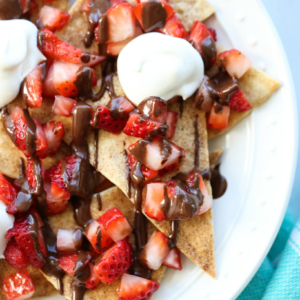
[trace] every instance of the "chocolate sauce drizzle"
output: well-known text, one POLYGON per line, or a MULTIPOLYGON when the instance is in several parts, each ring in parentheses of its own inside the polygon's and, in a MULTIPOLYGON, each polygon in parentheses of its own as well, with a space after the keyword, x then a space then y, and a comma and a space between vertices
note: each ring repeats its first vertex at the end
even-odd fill
MULTIPOLYGON (((19 19, 23 16, 23 9, 21 5, 19 0, 0 0, 0 20, 4 20, 19 19)), ((30 9, 30 1, 28 1, 29 3, 28 12, 30 9)))

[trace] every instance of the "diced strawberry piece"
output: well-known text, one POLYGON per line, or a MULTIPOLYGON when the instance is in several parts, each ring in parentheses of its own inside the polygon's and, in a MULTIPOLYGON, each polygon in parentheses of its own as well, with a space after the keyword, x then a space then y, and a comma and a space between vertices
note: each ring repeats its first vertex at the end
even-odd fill
POLYGON ((181 258, 181 254, 179 250, 176 248, 175 248, 171 250, 163 262, 162 266, 163 265, 167 267, 170 268, 177 270, 182 270, 181 258))
POLYGON ((175 37, 186 39, 188 38, 188 33, 178 17, 175 14, 172 18, 167 21, 164 27, 158 30, 159 32, 175 37))
POLYGON ((110 55, 114 56, 118 56, 124 47, 131 41, 136 37, 131 37, 122 41, 116 42, 111 42, 107 44, 107 54, 110 55))
POLYGON ((16 189, 6 180, 4 176, 0 173, 0 200, 7 206, 13 202, 16 199, 17 193, 16 189))
POLYGON ((169 253, 170 251, 168 238, 162 233, 158 231, 153 234, 139 255, 139 260, 145 265, 149 268, 153 270, 158 270, 169 253))
MULTIPOLYGON (((74 254, 70 253, 68 254, 59 254, 59 264, 60 268, 68 274, 72 276, 77 275, 73 273, 76 265, 76 262, 79 256, 78 252, 74 254)), ((84 265, 87 265, 89 262, 91 258, 89 254, 87 254, 86 259, 84 263, 84 265)))
POLYGON ((210 34, 210 35, 212 38, 214 42, 217 42, 217 37, 216 30, 212 28, 208 28, 208 30, 210 34))
POLYGON ((211 111, 208 120, 208 128, 214 129, 218 129, 223 130, 221 129, 226 129, 228 125, 228 123, 230 112, 230 108, 227 106, 222 106, 222 111, 217 113, 215 108, 218 104, 215 103, 211 109, 211 111))
POLYGON ((231 94, 229 100, 229 104, 230 108, 238 112, 244 112, 249 110, 252 109, 252 108, 249 102, 246 98, 244 94, 241 89, 237 89, 234 93, 231 94))
POLYGON ((142 278, 137 276, 126 274, 124 274, 122 278, 121 283, 119 294, 119 300, 147 300, 151 298, 154 292, 158 290, 160 285, 159 283, 154 281, 142 278))
POLYGON ((102 282, 110 285, 112 283, 117 279, 129 269, 132 263, 131 258, 131 247, 126 239, 119 242, 100 256, 98 260, 97 259, 95 263, 94 270, 97 275, 102 282))
POLYGON ((95 111, 94 112, 92 117, 91 124, 93 127, 100 128, 109 132, 116 133, 120 133, 123 129, 128 119, 129 118, 113 118, 109 109, 105 106, 99 105, 95 111))
POLYGON ((158 97, 148 97, 139 104, 137 108, 140 114, 146 116, 153 121, 161 123, 165 123, 167 115, 167 102, 158 97))
POLYGON ((3 280, 3 291, 5 292, 6 296, 6 300, 22 300, 31 298, 33 295, 35 290, 31 279, 29 274, 27 270, 23 270, 16 273, 7 277, 3 280))
POLYGON ((174 136, 176 128, 177 121, 178 117, 178 113, 174 112, 167 112, 166 124, 167 124, 169 128, 167 132, 166 133, 166 139, 170 139, 174 136))
POLYGON ((42 93, 44 97, 54 98, 56 96, 54 95, 59 95, 59 94, 54 85, 53 82, 54 69, 53 64, 52 64, 49 69, 44 82, 43 84, 42 91, 44 93, 42 93))
MULTIPOLYGON (((26 177, 26 178, 30 187, 33 189, 37 188, 36 187, 35 168, 34 163, 32 158, 30 157, 28 158, 27 159, 26 177)), ((44 173, 44 168, 42 164, 41 165, 41 170, 42 176, 44 173)))
POLYGON ((60 229, 59 229, 57 233, 57 248, 58 252, 63 253, 69 253, 76 252, 81 249, 82 245, 83 237, 81 229, 66 230, 60 229))
POLYGON ((39 244, 39 236, 32 236, 32 230, 30 230, 31 225, 33 222, 35 216, 31 215, 26 216, 22 215, 15 220, 13 228, 8 230, 5 238, 14 237, 18 246, 20 250, 22 250, 25 255, 27 259, 34 268, 40 269, 44 265, 45 261, 44 257, 40 249, 39 244))
POLYGON ((63 28, 67 23, 70 17, 69 13, 64 13, 59 9, 45 5, 44 5, 41 10, 39 15, 39 19, 37 20, 37 24, 39 28, 41 28, 45 27, 50 30, 53 31, 59 30, 63 28))
POLYGON ((94 270, 94 265, 91 263, 89 263, 90 270, 90 274, 91 274, 88 280, 86 281, 85 282, 86 288, 92 290, 94 289, 99 285, 100 281, 99 277, 97 275, 94 270))
POLYGON ((110 8, 106 13, 107 24, 101 26, 107 26, 107 30, 108 34, 105 36, 99 35, 99 31, 103 30, 100 28, 101 24, 96 27, 95 32, 95 38, 96 42, 101 43, 119 42, 135 36, 136 22, 135 15, 134 17, 132 6, 127 3, 122 3, 110 8))
POLYGON ((160 137, 155 137, 151 139, 153 140, 146 143, 142 140, 139 141, 130 147, 130 152, 143 164, 149 168, 153 170, 160 170, 171 165, 175 164, 179 164, 185 157, 185 153, 184 149, 169 141, 160 137), (162 152, 161 149, 168 149, 170 154, 167 158, 162 152), (142 147, 143 152, 144 150, 145 156, 144 154, 142 158, 139 154, 142 147))
POLYGON ((76 103, 76 101, 70 98, 68 98, 61 96, 55 96, 55 100, 52 108, 52 112, 57 115, 66 116, 64 117, 69 117, 72 113, 75 107, 76 103))
MULTIPOLYGON (((153 180, 158 177, 158 172, 151 169, 143 165, 142 168, 142 173, 145 179, 144 178, 144 183, 149 182, 153 180)), ((131 154, 128 157, 128 162, 131 170, 135 165, 136 165, 137 161, 135 157, 131 154)))
POLYGON ((97 253, 101 253, 105 251, 111 246, 112 246, 114 242, 108 234, 105 228, 95 220, 92 220, 88 225, 85 230, 85 235, 97 253))
POLYGON ((61 40, 57 37, 48 29, 44 28, 44 29, 39 30, 38 37, 38 44, 39 48, 44 55, 49 58, 54 59, 61 60, 68 63, 85 65, 94 66, 102 62, 105 58, 104 56, 92 55, 84 53, 81 49, 75 48, 67 43, 61 40), (89 58, 88 62, 85 61, 87 56, 89 58))
POLYGON ((207 87, 210 81, 209 77, 205 75, 203 80, 199 88, 195 97, 195 104, 197 108, 202 110, 208 113, 210 112, 213 104, 213 99, 207 87))
POLYGON ((166 184, 164 183, 151 183, 147 185, 147 190, 145 208, 145 213, 148 217, 156 220, 160 222, 164 220, 165 220, 165 216, 164 212, 161 207, 161 203, 163 202, 165 196, 166 184))
POLYGON ((121 211, 116 208, 107 211, 101 216, 99 217, 98 222, 105 230, 106 232, 111 238, 116 243, 122 240, 130 234, 132 233, 132 229, 126 218, 124 216, 121 211))
POLYGON ((36 148, 36 152, 42 151, 48 148, 48 145, 46 137, 43 129, 42 126, 39 121, 33 118, 33 120, 36 126, 36 142, 35 140, 36 148))
POLYGON ((199 21, 196 21, 193 25, 193 26, 190 32, 189 40, 195 49, 199 52, 203 59, 205 67, 206 70, 210 69, 214 64, 216 60, 217 54, 217 52, 215 44, 214 39, 211 33, 204 24, 199 21), (205 51, 208 47, 211 51, 205 51), (212 52, 211 49, 215 49, 212 52))
POLYGON ((34 215, 37 220, 38 224, 38 227, 39 229, 45 225, 38 211, 35 206, 32 206, 29 211, 29 213, 34 215))
MULTIPOLYGON (((140 24, 144 31, 148 32, 159 29, 165 25, 161 23, 163 22, 153 22, 153 25, 148 28, 145 28, 145 24, 143 24, 143 17, 142 19, 143 8, 147 3, 145 2, 137 4, 133 9, 133 12, 136 18, 140 24)), ((161 3, 157 2, 157 10, 159 10, 159 4, 161 5, 161 9, 164 9, 165 11, 166 18, 165 19, 166 21, 172 18, 175 14, 173 7, 166 3, 161 3)))
POLYGON ((43 67, 42 65, 38 65, 28 74, 24 81, 23 88, 23 97, 27 104, 30 108, 40 107, 42 104, 42 90, 43 80, 42 75, 43 71, 43 67))
POLYGON ((160 135, 164 133, 168 130, 168 127, 164 124, 157 122, 153 121, 145 116, 143 116, 137 113, 131 113, 125 127, 123 131, 126 135, 138 137, 143 138, 151 137, 156 135, 160 135))
POLYGON ((231 76, 239 79, 240 78, 251 68, 252 64, 252 63, 248 57, 247 57, 242 53, 239 50, 233 49, 232 50, 226 51, 219 54, 219 58, 222 64, 225 68, 226 70, 229 74, 231 76))
POLYGON ((29 261, 28 261, 26 256, 22 250, 18 246, 14 237, 12 237, 8 243, 4 252, 4 256, 7 263, 11 266, 17 269, 24 269, 28 267, 29 265, 29 261))
POLYGON ((39 240, 40 250, 44 256, 45 257, 47 257, 47 250, 45 242, 42 228, 39 228, 38 233, 39 240))
POLYGON ((42 125, 43 130, 45 135, 48 147, 45 149, 41 151, 37 151, 37 156, 38 154, 39 158, 44 158, 48 156, 49 155, 53 155, 58 151, 60 147, 65 134, 64 127, 62 122, 50 121, 51 122, 42 125))

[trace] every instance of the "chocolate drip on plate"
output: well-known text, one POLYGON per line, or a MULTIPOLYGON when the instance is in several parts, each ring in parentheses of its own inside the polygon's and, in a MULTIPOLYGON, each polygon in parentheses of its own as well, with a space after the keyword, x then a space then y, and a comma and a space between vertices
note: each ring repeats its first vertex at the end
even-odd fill
POLYGON ((215 168, 211 170, 211 182, 213 198, 214 199, 220 198, 226 191, 227 187, 227 183, 226 179, 220 172, 220 164, 221 163, 217 164, 215 168))

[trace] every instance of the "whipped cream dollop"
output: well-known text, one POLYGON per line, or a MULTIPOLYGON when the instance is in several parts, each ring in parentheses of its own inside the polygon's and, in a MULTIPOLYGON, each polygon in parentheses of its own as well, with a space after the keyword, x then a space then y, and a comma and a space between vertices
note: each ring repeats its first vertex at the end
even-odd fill
POLYGON ((125 46, 118 57, 117 66, 120 83, 126 95, 136 106, 145 99, 150 96, 156 96, 166 100, 178 95, 182 96, 184 100, 191 96, 199 86, 204 77, 204 65, 201 57, 189 42, 183 39, 170 36, 159 33, 148 33, 140 36, 134 39, 125 46))
POLYGON ((0 92, 0 107, 4 106, 13 100, 18 95, 22 81, 38 64, 46 59, 37 47, 37 36, 38 28, 32 23, 25 20, 10 20, 8 21, 0 21, 0 92))
POLYGON ((6 206, 1 200, 0 202, 0 259, 5 257, 4 256, 3 254, 9 239, 4 238, 6 234, 8 230, 8 229, 12 228, 14 223, 14 216, 7 214, 6 210, 6 206))

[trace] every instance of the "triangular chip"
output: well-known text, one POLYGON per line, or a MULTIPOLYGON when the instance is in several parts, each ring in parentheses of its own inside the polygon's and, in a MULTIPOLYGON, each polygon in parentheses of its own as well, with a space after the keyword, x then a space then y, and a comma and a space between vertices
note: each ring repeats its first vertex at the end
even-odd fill
MULTIPOLYGON (((134 225, 134 206, 116 186, 105 191, 100 194, 102 205, 102 209, 100 212, 96 195, 94 195, 91 205, 91 217, 96 220, 109 209, 118 208, 125 216, 130 224, 134 225)), ((118 294, 121 278, 118 279, 110 285, 100 283, 96 289, 86 291, 83 299, 86 300, 102 299, 109 300, 118 300, 118 294)), ((67 229, 65 230, 79 228, 78 224, 74 221, 72 205, 69 203, 67 210, 62 214, 49 217, 50 225, 56 235, 58 229, 67 229)), ((66 275, 63 279, 64 291, 64 296, 70 300, 72 299, 72 292, 71 287, 74 280, 70 275, 66 275)), ((165 267, 162 267, 158 270, 152 272, 151 279, 159 282, 165 272, 165 267)), ((45 276, 57 289, 57 280, 53 277, 45 275, 45 276)), ((148 234, 150 235, 155 231, 155 227, 148 221, 148 234)), ((130 237, 131 245, 134 238, 132 234, 130 237)))

